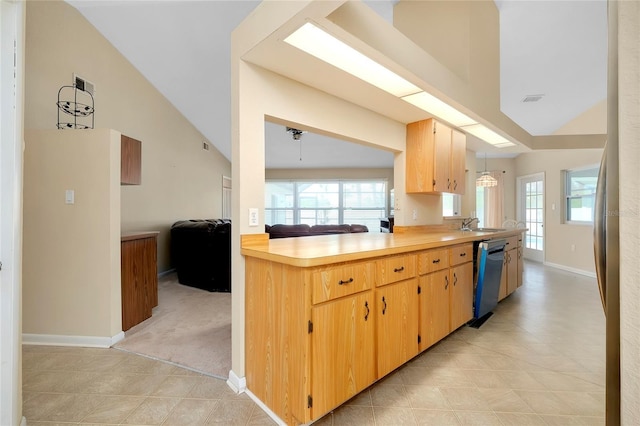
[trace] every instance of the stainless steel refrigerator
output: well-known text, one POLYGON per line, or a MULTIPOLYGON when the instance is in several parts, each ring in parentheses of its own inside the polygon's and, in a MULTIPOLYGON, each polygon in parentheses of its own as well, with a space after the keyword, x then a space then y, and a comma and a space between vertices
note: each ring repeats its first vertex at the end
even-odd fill
POLYGON ((617 1, 608 1, 608 58, 607 141, 601 163, 596 194, 594 230, 594 250, 598 283, 603 307, 606 318, 606 411, 605 418, 607 426, 620 425, 620 290, 619 267, 620 262, 619 241, 619 180, 618 157, 618 41, 617 37, 618 27, 617 1))

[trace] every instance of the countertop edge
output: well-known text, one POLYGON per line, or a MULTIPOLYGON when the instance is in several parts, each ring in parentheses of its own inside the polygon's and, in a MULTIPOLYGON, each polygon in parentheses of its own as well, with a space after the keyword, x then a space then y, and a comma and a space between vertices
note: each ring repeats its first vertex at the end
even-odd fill
MULTIPOLYGON (((253 244, 249 246, 241 247, 241 254, 250 257, 300 267, 312 267, 351 261, 363 260, 385 256, 457 245, 477 241, 500 238, 506 238, 518 235, 527 230, 523 228, 516 228, 503 231, 490 232, 458 231, 431 233, 404 234, 393 241, 392 246, 363 251, 356 251, 348 250, 338 253, 313 255, 307 257, 286 255, 276 250, 272 250, 269 245, 269 240, 264 244, 253 244), (423 242, 415 242, 421 235, 432 240, 423 242)), ((315 238, 313 237, 296 237, 292 238, 277 239, 280 241, 294 240, 298 243, 300 238, 315 238)), ((388 236, 380 238, 389 238, 389 234, 379 234, 388 236)), ((334 236, 340 238, 342 234, 334 236)))

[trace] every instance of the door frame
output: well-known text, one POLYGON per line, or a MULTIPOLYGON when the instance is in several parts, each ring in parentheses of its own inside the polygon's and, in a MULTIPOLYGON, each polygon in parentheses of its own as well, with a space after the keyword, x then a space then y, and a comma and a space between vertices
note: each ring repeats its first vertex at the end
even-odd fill
POLYGON ((542 220, 543 232, 543 248, 541 251, 528 249, 523 244, 523 256, 527 259, 539 262, 544 262, 545 258, 546 232, 545 224, 546 220, 546 185, 545 172, 538 172, 532 174, 516 177, 516 216, 518 222, 522 222, 526 224, 524 212, 524 204, 523 200, 524 194, 522 187, 524 181, 542 181, 543 189, 543 216, 542 220))
POLYGON ((2 319, 0 323, 0 424, 26 424, 22 411, 21 384, 21 355, 22 311, 21 292, 22 270, 22 221, 23 141, 24 57, 25 3, 21 1, 0 0, 0 77, 0 149, 0 259, 2 266, 0 273, 0 315, 2 319))

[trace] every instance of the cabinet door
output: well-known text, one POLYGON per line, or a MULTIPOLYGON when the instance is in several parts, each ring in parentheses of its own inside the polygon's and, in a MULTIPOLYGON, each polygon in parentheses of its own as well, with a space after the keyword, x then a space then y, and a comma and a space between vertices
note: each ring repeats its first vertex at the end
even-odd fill
POLYGON ((311 360, 312 376, 311 385, 313 402, 311 418, 315 418, 334 408, 358 393, 376 380, 375 350, 375 313, 371 290, 352 296, 340 299, 312 308, 312 316, 313 330, 311 334, 311 360))
POLYGON ((517 274, 518 274, 517 269, 518 260, 517 257, 518 250, 517 247, 506 252, 507 258, 507 294, 511 294, 516 290, 518 281, 517 274))
POLYGON ((504 299, 508 295, 507 290, 507 258, 508 260, 507 252, 504 252, 504 256, 501 274, 501 276, 499 294, 498 300, 500 301, 504 299))
POLYGON ((389 285, 376 289, 376 307, 378 335, 377 351, 378 359, 378 377, 382 377, 418 354, 418 326, 419 320, 418 309, 418 278, 412 279, 389 285))
POLYGON ((518 288, 522 286, 523 282, 523 270, 524 266, 523 261, 523 249, 520 245, 517 249, 517 286, 518 288))
POLYGON ((434 167, 434 191, 439 192, 452 192, 452 183, 450 174, 451 154, 451 140, 452 132, 451 128, 440 123, 436 123, 435 130, 434 167))
POLYGON ((449 296, 449 268, 419 277, 420 293, 419 297, 420 303, 420 320, 419 332, 421 339, 419 347, 420 351, 424 350, 431 346, 449 334, 450 327, 449 324, 450 311, 449 296))
POLYGON ((406 132, 406 180, 405 184, 407 193, 418 193, 433 192, 434 170, 434 132, 435 120, 429 119, 407 124, 406 132))
POLYGON ((450 319, 450 331, 452 332, 473 318, 473 263, 469 262, 458 266, 451 268, 450 319))
POLYGON ((463 195, 465 192, 465 186, 466 178, 465 174, 466 164, 466 136, 462 133, 452 129, 451 150, 451 185, 450 192, 463 195))
POLYGON ((141 141, 129 137, 121 134, 121 185, 141 185, 141 141))
POLYGON ((122 326, 123 332, 152 316, 152 307, 157 306, 157 279, 155 238, 144 238, 142 239, 125 241, 121 242, 121 284, 122 326))

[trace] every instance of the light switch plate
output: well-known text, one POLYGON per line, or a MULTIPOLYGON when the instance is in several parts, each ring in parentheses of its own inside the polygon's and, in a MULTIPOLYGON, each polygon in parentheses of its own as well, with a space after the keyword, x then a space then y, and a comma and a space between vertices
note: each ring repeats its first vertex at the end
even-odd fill
POLYGON ((75 194, 74 190, 66 190, 65 193, 65 204, 74 204, 75 200, 75 194))
POLYGON ((259 225, 259 217, 258 208, 249 208, 249 226, 250 226, 254 227, 259 225))

